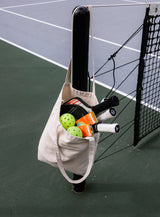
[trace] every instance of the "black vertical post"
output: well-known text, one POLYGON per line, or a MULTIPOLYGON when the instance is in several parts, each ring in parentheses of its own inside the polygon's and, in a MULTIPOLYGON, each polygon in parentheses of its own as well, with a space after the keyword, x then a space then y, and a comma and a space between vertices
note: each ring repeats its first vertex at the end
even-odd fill
POLYGON ((133 145, 136 146, 140 139, 139 137, 140 121, 140 117, 141 101, 141 97, 143 88, 142 84, 144 71, 145 63, 145 58, 147 43, 149 27, 148 17, 149 9, 148 7, 146 10, 146 13, 143 25, 142 41, 141 46, 140 60, 138 72, 137 86, 136 93, 136 105, 135 110, 134 127, 134 141, 133 145))
MULTIPOLYGON (((82 6, 75 8, 73 12, 72 41, 72 79, 71 77, 72 82, 72 86, 76 89, 84 91, 87 91, 88 87, 88 61, 89 41, 89 32, 90 14, 88 8, 83 6, 82 6)), ((79 192, 83 192, 85 189, 86 181, 81 182, 83 183, 78 184, 74 184, 73 187, 74 191, 79 192)), ((73 179, 76 180, 81 178, 82 176, 77 174, 73 174, 73 179)))
POLYGON ((74 11, 73 17, 72 36, 72 83, 73 87, 79 90, 86 91, 87 91, 88 85, 88 59, 89 39, 89 30, 90 14, 88 8, 83 6, 79 6, 81 7, 77 7, 74 11))

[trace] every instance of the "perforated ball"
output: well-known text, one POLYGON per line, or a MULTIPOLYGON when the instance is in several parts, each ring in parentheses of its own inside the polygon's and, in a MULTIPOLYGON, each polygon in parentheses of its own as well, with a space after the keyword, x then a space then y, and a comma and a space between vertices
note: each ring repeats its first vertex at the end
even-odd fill
POLYGON ((66 113, 62 115, 61 114, 60 121, 62 125, 66 130, 70 127, 74 126, 75 124, 75 119, 73 115, 68 113, 66 113))
POLYGON ((83 136, 82 132, 78 127, 74 126, 71 127, 67 129, 69 130, 67 130, 71 135, 82 138, 83 136))

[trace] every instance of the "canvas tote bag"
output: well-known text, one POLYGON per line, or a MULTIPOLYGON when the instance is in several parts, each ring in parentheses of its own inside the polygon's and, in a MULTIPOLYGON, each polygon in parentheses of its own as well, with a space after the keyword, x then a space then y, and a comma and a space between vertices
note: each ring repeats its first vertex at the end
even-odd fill
POLYGON ((93 165, 95 155, 98 143, 99 135, 98 133, 91 137, 86 137, 82 138, 76 137, 68 133, 62 126, 59 120, 60 113, 60 109, 62 102, 68 101, 70 99, 74 97, 80 97, 90 105, 92 106, 97 104, 98 102, 97 98, 95 94, 95 82, 93 78, 93 88, 92 92, 87 92, 78 90, 72 87, 72 84, 70 83, 71 69, 71 62, 70 62, 65 81, 55 104, 53 107, 52 111, 44 129, 39 142, 38 151, 38 160, 44 162, 53 166, 54 167, 58 167, 64 177, 71 183, 78 184, 85 180, 89 174, 93 165), (84 176, 78 180, 72 180, 65 171, 67 171, 84 176))

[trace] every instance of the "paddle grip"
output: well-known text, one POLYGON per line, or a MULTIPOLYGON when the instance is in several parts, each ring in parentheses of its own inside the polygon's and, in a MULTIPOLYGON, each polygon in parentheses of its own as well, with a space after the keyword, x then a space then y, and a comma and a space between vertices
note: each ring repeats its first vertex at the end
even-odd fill
POLYGON ((97 132, 103 132, 114 133, 118 133, 120 130, 120 126, 116 123, 114 124, 96 124, 93 126, 95 134, 97 132))
POLYGON ((92 109, 95 114, 96 115, 101 112, 115 106, 118 106, 119 105, 119 101, 118 97, 114 96, 113 96, 108 99, 104 99, 104 101, 100 103, 99 104, 92 107, 92 109))

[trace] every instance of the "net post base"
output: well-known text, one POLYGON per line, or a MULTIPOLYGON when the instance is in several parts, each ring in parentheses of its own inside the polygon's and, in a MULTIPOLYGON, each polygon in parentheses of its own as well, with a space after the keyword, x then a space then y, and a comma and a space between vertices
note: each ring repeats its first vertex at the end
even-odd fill
MULTIPOLYGON (((78 184, 73 184, 73 191, 76 193, 81 193, 85 191, 86 187, 86 180, 84 180, 84 181, 78 184)), ((73 174, 73 180, 77 180, 83 177, 81 175, 73 174)))

